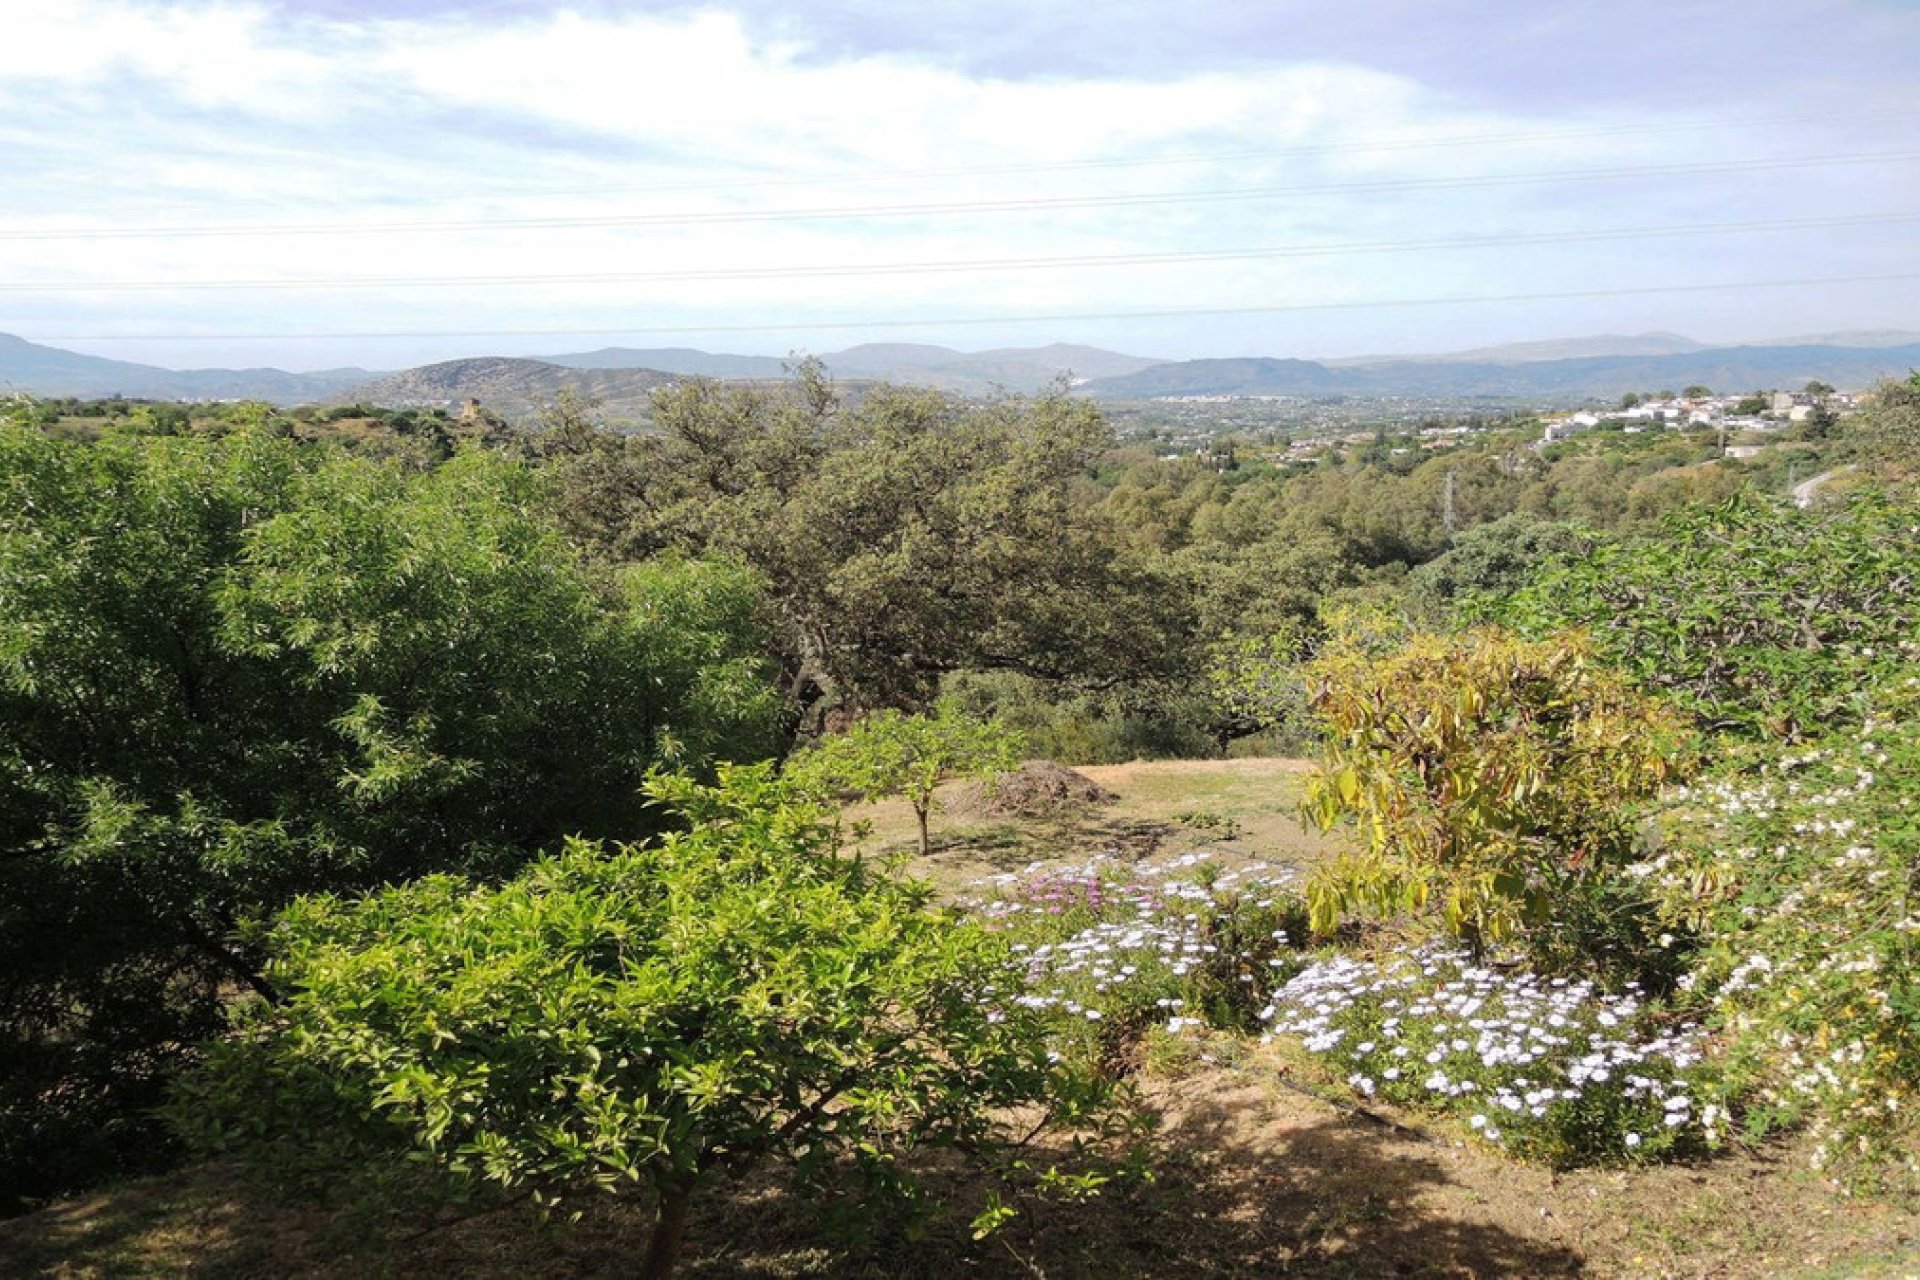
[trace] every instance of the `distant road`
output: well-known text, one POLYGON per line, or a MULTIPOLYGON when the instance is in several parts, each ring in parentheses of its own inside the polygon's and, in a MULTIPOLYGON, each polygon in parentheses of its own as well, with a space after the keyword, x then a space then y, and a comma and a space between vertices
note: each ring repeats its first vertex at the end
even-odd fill
POLYGON ((1851 464, 1826 471, 1797 484, 1791 490, 1793 500, 1796 505, 1803 508, 1811 505, 1819 489, 1827 483, 1840 475, 1853 471, 1855 467, 1851 464))

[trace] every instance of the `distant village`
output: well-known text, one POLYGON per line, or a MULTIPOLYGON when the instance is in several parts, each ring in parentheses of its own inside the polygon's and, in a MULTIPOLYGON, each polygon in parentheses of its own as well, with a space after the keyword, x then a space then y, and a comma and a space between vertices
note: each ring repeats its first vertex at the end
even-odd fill
MULTIPOLYGON (((1695 389, 1692 394, 1624 397, 1619 407, 1611 410, 1585 410, 1546 421, 1541 440, 1543 446, 1603 427, 1634 433, 1652 428, 1687 429, 1703 427, 1720 430, 1728 439, 1751 432, 1772 433, 1836 418, 1859 409, 1860 397, 1816 382, 1797 392, 1777 391, 1728 396, 1695 389)), ((1727 455, 1739 458, 1759 451, 1763 444, 1729 444, 1727 455)))

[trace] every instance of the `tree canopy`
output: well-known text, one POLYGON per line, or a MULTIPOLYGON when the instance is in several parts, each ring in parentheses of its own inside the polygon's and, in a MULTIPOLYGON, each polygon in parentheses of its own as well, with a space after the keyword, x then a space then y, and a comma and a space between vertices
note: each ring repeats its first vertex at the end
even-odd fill
POLYGON ((541 478, 502 457, 473 451, 424 473, 244 429, 225 438, 109 435, 88 443, 0 425, 0 1092, 0 1166, 24 1179, 61 1177, 35 1162, 82 1163, 94 1141, 115 1141, 107 1117, 150 1091, 179 1047, 212 1029, 231 987, 268 991, 250 929, 300 893, 360 888, 440 870, 504 871, 564 834, 634 834, 650 825, 637 783, 671 744, 683 757, 769 753, 785 706, 771 688, 754 582, 744 569, 681 563, 618 577, 585 570, 548 515, 541 478))
POLYGON ((845 401, 811 368, 792 387, 774 390, 689 383, 662 392, 654 408, 658 435, 604 441, 572 466, 565 506, 573 529, 594 544, 628 558, 668 551, 735 556, 763 575, 782 617, 792 689, 804 700, 859 707, 928 705, 940 675, 963 669, 1015 670, 1050 678, 1111 682, 1165 664, 1178 617, 1146 564, 1127 554, 1079 489, 1110 444, 1109 429, 1094 407, 1058 394, 967 408, 934 393, 882 388, 845 401))

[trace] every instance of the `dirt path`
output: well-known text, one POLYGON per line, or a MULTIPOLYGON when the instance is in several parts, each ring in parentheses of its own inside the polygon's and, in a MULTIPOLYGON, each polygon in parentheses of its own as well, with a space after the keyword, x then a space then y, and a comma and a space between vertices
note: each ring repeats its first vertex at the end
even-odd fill
POLYGON ((1811 506, 1821 488, 1828 483, 1857 469, 1852 465, 1847 465, 1818 474, 1793 486, 1791 493, 1795 505, 1803 508, 1811 506))

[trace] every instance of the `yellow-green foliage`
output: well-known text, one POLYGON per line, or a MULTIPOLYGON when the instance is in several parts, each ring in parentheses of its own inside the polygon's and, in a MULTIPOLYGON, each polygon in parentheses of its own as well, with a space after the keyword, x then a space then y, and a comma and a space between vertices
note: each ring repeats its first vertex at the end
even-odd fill
POLYGON ((1438 901, 1449 927, 1473 945, 1501 942, 1590 913, 1611 872, 1632 850, 1631 808, 1684 768, 1689 757, 1683 718, 1597 664, 1585 639, 1577 634, 1531 642, 1493 628, 1453 635, 1420 634, 1384 655, 1368 646, 1335 644, 1310 669, 1312 702, 1326 729, 1325 766, 1310 784, 1303 807, 1323 828, 1351 815, 1366 835, 1365 851, 1338 860, 1309 889, 1315 927, 1324 929, 1355 909, 1407 912, 1438 901))

